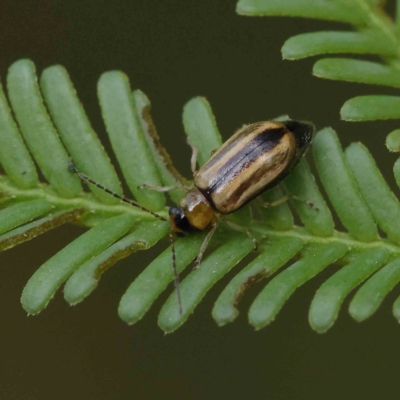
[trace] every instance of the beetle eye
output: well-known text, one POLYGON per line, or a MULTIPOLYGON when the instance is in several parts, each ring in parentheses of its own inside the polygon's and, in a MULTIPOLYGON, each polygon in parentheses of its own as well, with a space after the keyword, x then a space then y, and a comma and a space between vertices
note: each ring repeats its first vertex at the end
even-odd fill
POLYGON ((188 232, 192 230, 194 230, 193 229, 188 219, 185 214, 183 209, 179 207, 171 207, 169 210, 169 215, 172 217, 173 223, 175 227, 184 232, 188 232))
POLYGON ((169 212, 170 217, 172 215, 176 215, 178 213, 179 209, 178 207, 170 207, 169 212))
POLYGON ((177 227, 183 231, 184 232, 188 232, 192 230, 192 228, 188 219, 183 213, 180 213, 175 216, 174 221, 177 227))
POLYGON ((311 142, 315 128, 313 124, 306 122, 301 122, 292 120, 288 120, 283 122, 287 129, 292 132, 295 138, 297 143, 297 147, 301 149, 308 145, 311 142))

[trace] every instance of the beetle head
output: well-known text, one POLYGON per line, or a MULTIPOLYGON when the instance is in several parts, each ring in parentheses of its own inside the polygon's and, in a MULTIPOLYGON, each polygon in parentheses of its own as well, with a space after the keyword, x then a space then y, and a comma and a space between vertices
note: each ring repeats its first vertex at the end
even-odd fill
POLYGON ((187 233, 193 231, 206 229, 211 224, 215 221, 215 213, 211 206, 199 190, 195 188, 187 192, 187 194, 182 199, 180 203, 180 207, 171 207, 169 211, 171 228, 176 232, 178 236, 183 236, 187 233))
POLYGON ((315 129, 314 125, 308 122, 301 122, 293 120, 288 120, 283 122, 287 129, 292 132, 295 138, 297 146, 297 156, 301 156, 305 151, 311 143, 315 129))
POLYGON ((176 236, 182 237, 192 230, 193 230, 188 218, 185 214, 185 210, 181 207, 170 207, 169 212, 170 226, 171 224, 172 230, 178 235, 176 236))

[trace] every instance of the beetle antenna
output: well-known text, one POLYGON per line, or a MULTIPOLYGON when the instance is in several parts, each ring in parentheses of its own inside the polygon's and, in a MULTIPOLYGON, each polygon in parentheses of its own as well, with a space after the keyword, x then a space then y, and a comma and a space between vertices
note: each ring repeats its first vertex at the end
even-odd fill
POLYGON ((68 168, 69 172, 77 174, 81 180, 93 185, 125 203, 129 204, 140 209, 145 212, 149 213, 156 218, 162 221, 168 221, 167 219, 140 205, 134 201, 129 199, 114 192, 95 181, 83 173, 79 171, 72 161, 68 163, 68 168))
POLYGON ((183 313, 181 296, 180 289, 180 279, 179 275, 177 271, 176 262, 176 255, 174 242, 175 242, 174 236, 172 230, 170 230, 169 234, 171 246, 172 254, 172 260, 174 275, 174 285, 176 290, 179 308, 179 312, 181 316, 183 313))

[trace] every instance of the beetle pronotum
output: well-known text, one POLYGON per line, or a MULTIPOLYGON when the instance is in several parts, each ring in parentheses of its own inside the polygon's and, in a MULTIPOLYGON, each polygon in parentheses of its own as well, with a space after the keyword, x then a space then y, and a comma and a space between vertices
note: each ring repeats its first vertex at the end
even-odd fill
MULTIPOLYGON (((181 201, 179 207, 174 206, 169 209, 170 236, 174 274, 174 281, 178 298, 179 310, 182 315, 182 306, 179 288, 179 277, 176 268, 173 232, 180 236, 195 231, 210 229, 202 244, 198 255, 195 261, 195 268, 198 267, 209 242, 218 225, 218 216, 222 217, 237 210, 265 191, 275 186, 285 178, 296 167, 312 140, 314 127, 311 123, 288 120, 283 122, 267 121, 255 123, 245 126, 234 134, 229 140, 222 145, 200 169, 196 172, 196 149, 193 148, 192 163, 192 169, 194 177, 193 188, 185 188, 187 192, 181 201)), ((168 221, 164 217, 141 206, 137 203, 111 191, 80 172, 72 163, 69 167, 71 172, 77 173, 81 179, 100 188, 113 196, 146 212, 163 221, 168 221)), ((167 191, 177 187, 153 187, 145 184, 141 187, 152 190, 167 191)), ((252 237, 248 229, 226 222, 234 228, 245 232, 252 237)), ((280 200, 264 205, 271 206, 277 205, 286 200, 287 196, 280 200)))

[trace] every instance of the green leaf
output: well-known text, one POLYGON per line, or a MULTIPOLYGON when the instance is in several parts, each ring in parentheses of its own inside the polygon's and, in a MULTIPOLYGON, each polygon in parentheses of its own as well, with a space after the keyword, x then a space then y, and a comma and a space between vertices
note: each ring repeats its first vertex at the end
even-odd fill
POLYGON ((359 143, 353 143, 347 148, 345 152, 348 163, 358 184, 360 190, 375 219, 378 223, 383 231, 387 234, 389 239, 398 244, 400 243, 400 226, 398 222, 400 219, 400 203, 388 186, 366 147, 359 143))
POLYGON ((359 96, 351 99, 345 102, 341 110, 341 118, 348 121, 367 121, 393 119, 400 119, 400 97, 395 96, 373 95, 369 95, 367 96, 359 96))
POLYGON ((159 325, 167 334, 175 330, 186 321, 189 316, 205 295, 212 287, 216 283, 249 253, 253 248, 252 242, 244 234, 238 234, 235 238, 226 240, 222 245, 203 261, 199 269, 193 271, 185 278, 180 287, 183 307, 183 312, 180 316, 175 295, 170 296, 162 308, 158 320, 159 325))
POLYGON ((302 200, 293 200, 294 205, 302 221, 307 229, 314 234, 318 236, 330 236, 333 232, 334 224, 331 213, 325 201, 305 160, 303 159, 298 166, 284 182, 284 185, 290 194, 302 200))
POLYGON ((200 167, 201 166, 210 159, 211 153, 222 145, 222 139, 217 127, 216 122, 208 102, 205 98, 197 97, 189 101, 185 106, 183 112, 183 122, 186 133, 191 142, 198 151, 198 156, 197 160, 200 167))
MULTIPOLYGON (((340 53, 369 54, 375 54, 383 56, 391 56, 396 54, 396 49, 391 42, 385 41, 385 37, 378 31, 347 32, 345 31, 324 31, 322 32, 316 32, 306 33, 291 37, 284 44, 282 48, 282 55, 284 59, 295 60, 318 55, 340 53)), ((341 65, 344 69, 348 65, 341 65)))
MULTIPOLYGON (((159 255, 139 276, 129 287, 121 299, 118 310, 120 318, 129 324, 133 324, 142 318, 152 304, 174 278, 172 266, 172 258, 171 249, 167 248, 164 252, 159 255)), ((197 256, 200 246, 205 235, 203 234, 198 234, 184 238, 178 241, 175 246, 176 256, 176 266, 179 273, 197 256)), ((177 307, 177 299, 174 292, 173 299, 173 307, 177 307)))
POLYGON ((316 331, 320 333, 326 332, 334 323, 337 318, 341 306, 346 296, 358 285, 367 278, 374 272, 381 267, 384 262, 388 259, 389 253, 388 249, 370 249, 358 255, 356 259, 327 280, 318 290, 312 302, 309 314, 310 325, 316 331))
POLYGON ((399 152, 400 150, 400 129, 396 129, 389 134, 386 139, 386 145, 389 150, 393 152, 399 152))
POLYGON ((38 176, 32 159, 24 143, 15 121, 14 121, 6 98, 0 83, 0 162, 8 176, 13 180, 18 187, 25 188, 31 188, 38 185, 38 176))
MULTIPOLYGON (((264 208, 266 207, 261 208, 260 212, 265 219, 265 223, 277 230, 285 230, 290 229, 294 226, 294 221, 293 216, 289 208, 287 203, 282 203, 279 205, 274 207, 264 208)), ((262 200, 268 203, 278 201, 285 196, 280 187, 276 187, 259 196, 263 199, 262 200)))
POLYGON ((37 270, 28 282, 23 291, 21 301, 24 308, 29 314, 37 314, 45 308, 50 300, 61 285, 81 264, 90 258, 95 256, 126 233, 133 224, 134 220, 131 216, 125 215, 120 215, 109 219, 107 219, 90 230, 68 245, 45 263, 37 270))
POLYGON ((66 167, 69 161, 69 157, 59 138, 55 129, 47 113, 41 97, 37 81, 36 73, 34 64, 28 60, 21 60, 14 63, 9 69, 7 77, 7 85, 9 97, 19 126, 26 142, 30 150, 44 175, 51 185, 64 197, 69 198, 76 196, 81 190, 81 186, 77 177, 69 173, 66 167))
POLYGON ((316 134, 313 145, 313 152, 315 161, 319 174, 329 198, 343 224, 353 236, 362 241, 370 242, 377 239, 378 235, 377 228, 372 216, 359 191, 356 183, 348 167, 336 134, 331 128, 325 128, 316 134), (335 168, 331 168, 334 164, 335 168))
MULTIPOLYGON (((59 133, 64 144, 73 158, 76 165, 80 170, 111 190, 121 195, 122 189, 114 168, 99 139, 93 130, 82 106, 76 94, 73 84, 64 68, 60 66, 53 66, 43 71, 40 81, 42 92, 48 108, 59 133)), ((109 204, 117 204, 117 200, 103 191, 93 186, 89 187, 102 202, 109 204)))
POLYGON ((137 227, 133 232, 109 247, 101 253, 87 261, 77 269, 67 282, 64 289, 64 297, 66 301, 72 305, 76 304, 88 296, 98 285, 101 275, 111 266, 119 260, 128 256, 134 252, 148 249, 157 243, 168 231, 168 225, 163 222, 160 221, 156 222, 148 222, 137 227))
POLYGON ((313 74, 318 77, 328 79, 362 83, 389 86, 400 88, 400 74, 399 70, 379 63, 368 61, 340 58, 327 58, 317 61, 314 65, 313 70, 313 74))
POLYGON ((357 292, 351 302, 349 308, 349 312, 352 317, 359 322, 361 322, 373 315, 379 307, 386 296, 400 281, 400 259, 396 259, 384 267, 370 278, 357 292))
POLYGON ((301 240, 296 238, 285 238, 269 242, 265 244, 265 251, 239 272, 230 282, 218 298, 214 306, 212 313, 214 319, 220 327, 232 321, 239 315, 237 306, 245 291, 252 285, 262 279, 273 274, 299 252, 305 243, 301 240))
POLYGON ((44 214, 52 209, 52 205, 48 201, 44 200, 33 200, 16 204, 8 207, 0 211, 0 235, 31 220, 44 214))
POLYGON ((165 196, 161 193, 148 190, 142 190, 138 188, 143 183, 156 186, 160 186, 161 182, 155 165, 152 161, 151 154, 144 137, 138 115, 133 102, 128 78, 122 72, 116 71, 112 71, 102 75, 98 84, 98 94, 103 116, 112 146, 128 185, 137 200, 147 208, 156 211, 161 209, 165 204, 165 196))
POLYGON ((346 253, 348 249, 345 245, 337 243, 333 245, 325 245, 319 244, 308 247, 300 260, 296 262, 272 280, 257 297, 250 308, 249 313, 249 321, 257 330, 272 322, 283 305, 294 292, 298 288, 324 269, 329 265, 334 262, 346 253))
POLYGON ((242 15, 261 16, 285 16, 309 18, 330 20, 350 23, 355 24, 361 24, 366 22, 366 15, 357 5, 348 1, 312 0, 239 0, 236 9, 237 13, 242 15))
POLYGON ((49 230, 68 222, 75 222, 83 215, 83 210, 74 209, 70 210, 62 211, 47 215, 47 216, 26 224, 14 229, 10 230, 6 233, 0 235, 0 250, 6 250, 26 241, 30 240, 39 235, 49 230))
MULTIPOLYGON (((150 113, 151 107, 151 103, 145 94, 139 90, 135 90, 133 93, 133 100, 138 113, 143 133, 155 164, 162 183, 165 186, 178 186, 191 184, 173 167, 171 158, 166 149, 162 146, 150 113)), ((167 192, 174 202, 178 203, 185 193, 183 190, 172 190, 167 192)))

